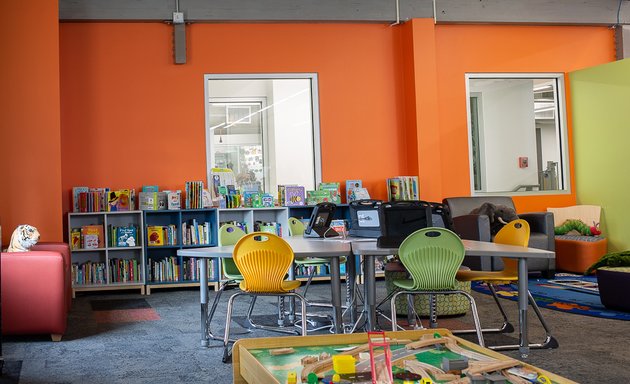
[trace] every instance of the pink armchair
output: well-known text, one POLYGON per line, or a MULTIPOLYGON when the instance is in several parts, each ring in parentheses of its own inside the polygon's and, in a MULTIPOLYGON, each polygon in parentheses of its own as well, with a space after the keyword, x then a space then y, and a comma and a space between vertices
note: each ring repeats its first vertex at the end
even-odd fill
POLYGON ((51 334, 52 341, 59 341, 66 330, 67 314, 70 308, 72 296, 70 269, 70 254, 68 245, 64 243, 39 243, 28 252, 6 253, 1 254, 1 269, 2 331, 3 335, 51 334))

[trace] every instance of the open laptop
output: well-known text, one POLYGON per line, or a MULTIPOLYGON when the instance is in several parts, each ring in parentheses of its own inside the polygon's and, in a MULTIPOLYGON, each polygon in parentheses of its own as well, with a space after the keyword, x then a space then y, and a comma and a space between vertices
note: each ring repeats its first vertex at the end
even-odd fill
POLYGON ((405 238, 417 230, 432 226, 432 213, 430 204, 423 201, 391 201, 381 205, 379 209, 379 216, 382 235, 377 240, 377 247, 384 248, 398 248, 405 238))

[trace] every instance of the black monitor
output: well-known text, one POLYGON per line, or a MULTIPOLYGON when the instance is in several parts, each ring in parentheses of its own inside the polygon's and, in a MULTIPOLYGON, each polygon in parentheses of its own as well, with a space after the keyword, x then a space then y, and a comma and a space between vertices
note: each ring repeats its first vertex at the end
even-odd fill
POLYGON ((308 224, 304 232, 304 237, 334 237, 340 235, 333 229, 329 227, 333 218, 336 207, 335 203, 324 202, 316 205, 313 210, 308 224))
POLYGON ((384 248, 394 248, 399 247, 403 240, 412 233, 420 229, 432 226, 432 213, 430 204, 423 201, 394 201, 385 203, 380 206, 379 213, 382 234, 377 240, 377 246, 384 248))

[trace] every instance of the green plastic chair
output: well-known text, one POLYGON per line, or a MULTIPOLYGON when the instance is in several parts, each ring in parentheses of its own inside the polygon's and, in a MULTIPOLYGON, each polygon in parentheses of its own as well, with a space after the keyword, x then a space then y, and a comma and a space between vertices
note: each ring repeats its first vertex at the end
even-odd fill
MULTIPOLYGON (((223 224, 219 230, 219 246, 234 245, 246 234, 239 226, 231 224, 223 224)), ((239 282, 243 280, 243 278, 232 258, 221 258, 221 261, 223 273, 227 280, 237 281, 239 282)))
MULTIPOLYGON (((484 346, 484 342, 477 310, 474 298, 465 291, 457 290, 455 276, 464 258, 465 252, 464 246, 460 238, 453 232, 445 228, 429 227, 414 232, 405 239, 399 248, 399 258, 409 273, 412 279, 393 280, 393 284, 402 290, 391 296, 392 331, 396 331, 398 326, 396 319, 396 300, 399 295, 404 294, 408 295, 408 302, 412 304, 412 296, 416 294, 429 294, 431 326, 436 325, 436 295, 462 294, 469 300, 477 334, 480 346, 484 346)), ((411 304, 410 311, 415 310, 411 304)))

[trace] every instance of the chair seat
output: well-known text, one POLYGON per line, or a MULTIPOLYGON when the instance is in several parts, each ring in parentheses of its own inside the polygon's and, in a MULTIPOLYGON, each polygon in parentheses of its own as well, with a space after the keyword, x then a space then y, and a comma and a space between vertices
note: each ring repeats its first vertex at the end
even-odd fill
MULTIPOLYGON (((304 265, 308 266, 319 265, 325 265, 330 263, 330 259, 327 259, 314 257, 312 258, 296 258, 293 262, 297 265, 304 265)), ((343 256, 339 258, 340 260, 340 264, 344 263, 346 262, 346 258, 347 257, 343 256)))
MULTIPOLYGON (((301 284, 302 283, 298 280, 286 280, 282 282, 282 286, 283 292, 260 292, 263 293, 282 293, 292 291, 298 288, 301 284)), ((243 291, 249 292, 246 286, 246 282, 244 280, 239 283, 239 288, 243 291)))
POLYGON ((399 280, 393 280, 392 283, 396 286, 404 290, 414 290, 414 281, 411 279, 403 279, 399 280))
POLYGON ((504 284, 509 283, 513 281, 518 281, 518 276, 511 273, 505 273, 505 271, 483 271, 463 270, 459 270, 456 275, 456 280, 463 281, 484 281, 493 284, 504 284))
POLYGON ((233 280, 239 282, 243 280, 243 276, 242 275, 238 275, 230 274, 224 272, 223 274, 227 281, 228 280, 233 280))

